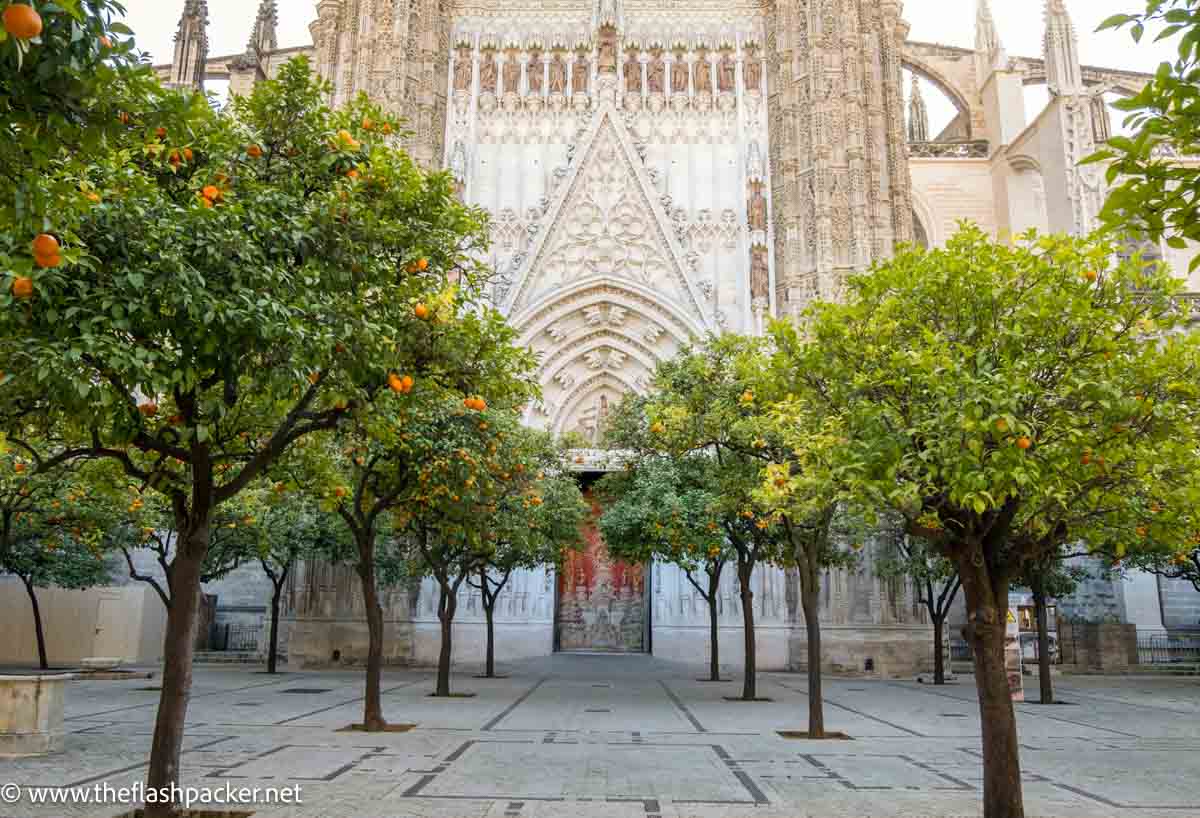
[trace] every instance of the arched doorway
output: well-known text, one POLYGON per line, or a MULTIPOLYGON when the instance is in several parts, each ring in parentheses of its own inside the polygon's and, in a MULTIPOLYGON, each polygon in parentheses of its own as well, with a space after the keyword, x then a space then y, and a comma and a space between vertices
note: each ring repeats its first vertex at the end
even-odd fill
POLYGON ((649 591, 650 573, 646 566, 626 563, 612 558, 605 547, 598 523, 604 509, 593 488, 601 473, 586 473, 579 476, 585 499, 591 505, 591 512, 581 530, 583 548, 567 555, 557 577, 554 648, 558 652, 649 653, 651 649, 649 591))

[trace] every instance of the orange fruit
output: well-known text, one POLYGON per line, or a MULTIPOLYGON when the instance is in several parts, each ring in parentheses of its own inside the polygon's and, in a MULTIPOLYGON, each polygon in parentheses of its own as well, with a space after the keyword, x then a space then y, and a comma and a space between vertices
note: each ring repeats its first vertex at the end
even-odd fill
POLYGON ((392 134, 392 126, 388 123, 385 122, 381 128, 381 132, 386 135, 392 134))
POLYGON ((315 385, 319 382, 320 378, 320 372, 312 372, 308 374, 308 379, 311 384, 315 385))
POLYGON ((22 276, 14 279, 11 289, 14 297, 22 300, 31 298, 34 291, 33 282, 31 278, 22 276))
POLYGON ((112 41, 108 36, 104 35, 99 38, 99 41, 102 47, 107 49, 112 47, 112 41))
POLYGON ((91 202, 97 204, 101 202, 101 197, 97 193, 93 192, 89 192, 85 197, 91 202))
POLYGON ((402 383, 403 393, 410 393, 415 383, 414 379, 410 376, 406 375, 401 379, 402 383))
POLYGON ((1016 444, 1018 448, 1024 451, 1029 449, 1032 445, 1031 439, 1027 437, 1021 437, 1017 439, 1016 444))
POLYGON ((26 464, 18 462, 14 464, 14 471, 17 473, 22 473, 26 471, 26 464))
POLYGON ((373 126, 373 121, 369 118, 363 118, 361 125, 362 129, 368 131, 372 130, 373 126))
POLYGON ((3 12, 3 25, 8 34, 17 40, 29 40, 35 38, 41 34, 43 29, 43 22, 41 17, 32 6, 13 3, 3 12))
POLYGON ((394 392, 398 394, 404 391, 403 383, 403 379, 394 373, 388 374, 388 384, 390 389, 394 392))
POLYGON ((213 208, 213 201, 205 197, 201 196, 201 203, 203 207, 208 208, 213 208))
POLYGON ((429 266, 429 261, 425 258, 420 258, 416 263, 417 269, 422 272, 427 270, 429 266))
POLYGON ((189 162, 193 160, 194 156, 192 149, 185 147, 182 152, 183 154, 184 160, 189 162))
POLYGON ((414 315, 421 320, 425 320, 429 315, 429 309, 422 303, 418 303, 414 308, 414 315))
POLYGON ((180 164, 181 160, 181 156, 178 150, 171 150, 169 154, 169 161, 172 165, 176 165, 180 164))
POLYGON ((1007 431, 1008 427, 1007 421, 1003 417, 997 420, 995 425, 997 430, 1001 432, 1007 431))
POLYGON ((138 410, 145 418, 153 417, 157 414, 158 410, 157 404, 151 401, 149 401, 138 405, 138 410))
POLYGON ((346 176, 351 179, 354 180, 358 179, 360 174, 357 169, 353 168, 346 172, 346 176))
POLYGON ((202 193, 204 198, 215 201, 221 197, 221 193, 220 189, 213 185, 208 185, 203 188, 202 193))
POLYGON ((263 153, 263 149, 258 144, 252 144, 247 147, 246 152, 250 157, 256 159, 262 157, 263 153))
POLYGON ((167 129, 161 126, 156 129, 156 137, 159 139, 164 139, 167 135, 167 129))
POLYGON ((340 486, 334 489, 334 493, 336 497, 343 498, 347 496, 348 490, 344 487, 340 486))
POLYGON ((1090 282, 1094 282, 1097 280, 1098 276, 1097 272, 1093 270, 1090 270, 1083 273, 1083 278, 1090 282))
POLYGON ((44 233, 39 235, 33 240, 32 247, 32 251, 35 257, 57 255, 60 251, 60 244, 54 236, 44 233))

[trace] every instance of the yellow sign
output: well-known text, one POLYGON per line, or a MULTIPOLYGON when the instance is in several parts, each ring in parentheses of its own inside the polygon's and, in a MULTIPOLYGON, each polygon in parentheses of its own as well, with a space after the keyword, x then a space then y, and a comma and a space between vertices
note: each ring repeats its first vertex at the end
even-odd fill
POLYGON ((1011 624, 1018 622, 1015 615, 1013 609, 1009 608, 1007 615, 1007 622, 1011 624))

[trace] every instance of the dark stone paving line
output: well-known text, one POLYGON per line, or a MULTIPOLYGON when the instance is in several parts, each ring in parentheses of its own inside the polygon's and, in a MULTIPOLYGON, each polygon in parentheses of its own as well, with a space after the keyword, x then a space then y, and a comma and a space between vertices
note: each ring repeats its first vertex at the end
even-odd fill
MULTIPOLYGON (((63 721, 68 721, 91 718, 103 715, 159 705, 159 698, 155 696, 153 700, 141 704, 125 706, 104 711, 98 711, 93 713, 79 714, 66 717, 63 721)), ((274 681, 228 689, 224 689, 189 696, 191 700, 217 695, 235 693, 250 689, 282 684, 290 680, 280 679, 274 681)))
POLYGON ((481 729, 482 733, 490 731, 514 711, 539 689, 542 684, 549 680, 550 677, 544 677, 540 679, 528 690, 511 705, 494 718, 485 724, 481 729))
POLYGON ((676 706, 699 733, 708 733, 706 729, 693 714, 691 711, 667 684, 665 680, 659 679, 659 683, 673 703, 676 706))
MULTIPOLYGON (((914 737, 927 738, 932 738, 925 734, 875 716, 866 713, 851 707, 841 704, 823 696, 823 702, 834 707, 847 711, 866 719, 880 723, 893 728, 914 737)), ((807 696, 808 690, 787 685, 775 679, 775 685, 807 696)))
MULTIPOLYGON (((344 701, 306 713, 275 722, 273 726, 285 725, 295 721, 332 710, 350 704, 361 701, 365 699, 365 694, 352 699, 344 701)), ((381 691, 381 696, 403 688, 410 687, 425 681, 433 677, 427 676, 416 680, 390 687, 381 691)))
MULTIPOLYGON (((1028 707, 1037 709, 1039 717, 1073 725, 1079 727, 1111 733, 1129 738, 1140 739, 1140 735, 1078 721, 1048 714, 1041 705, 1032 704, 1028 707)), ((915 687, 893 682, 886 683, 900 689, 950 699, 961 703, 978 704, 976 699, 966 699, 937 691, 915 687)), ((1023 708, 1022 712, 1030 712, 1023 708)))
MULTIPOLYGON (((62 785, 62 789, 77 788, 105 780, 112 776, 148 767, 148 760, 143 762, 112 770, 62 785)), ((237 736, 225 736, 215 740, 183 750, 182 755, 206 749, 215 745, 238 738, 237 736)))
POLYGON ((750 794, 756 804, 769 804, 770 802, 766 795, 746 772, 738 768, 737 764, 732 757, 721 745, 711 745, 713 750, 734 776, 750 794))
POLYGON ((1188 716, 1200 716, 1200 710, 1180 710, 1157 705, 1152 705, 1133 702, 1083 692, 1077 688, 1071 688, 1059 684, 1055 686, 1055 690, 1065 692, 1076 698, 1091 699, 1124 706, 1159 711, 1188 716))

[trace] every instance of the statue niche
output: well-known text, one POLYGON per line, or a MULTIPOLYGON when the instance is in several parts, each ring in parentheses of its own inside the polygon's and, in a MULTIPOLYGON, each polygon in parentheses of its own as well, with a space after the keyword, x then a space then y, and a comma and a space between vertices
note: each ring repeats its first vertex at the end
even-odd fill
POLYGON ((655 54, 648 66, 648 91, 653 94, 660 94, 664 93, 665 83, 665 64, 661 54, 655 54))
POLYGON ((551 94, 564 94, 566 89, 566 67, 561 56, 556 53, 550 64, 549 89, 551 94))
POLYGON ((626 90, 629 93, 635 94, 641 92, 641 66, 636 53, 630 52, 624 67, 626 90))
POLYGON ((589 66, 587 58, 584 53, 580 52, 577 56, 573 67, 572 76, 572 89, 575 94, 587 94, 589 85, 589 66))
POLYGON ((496 66, 495 53, 491 50, 483 52, 481 57, 480 76, 480 91, 495 93, 497 82, 497 71, 496 66))
POLYGON ((454 87, 456 91, 469 91, 471 87, 472 75, 473 68, 472 64, 471 51, 467 48, 460 48, 457 52, 455 65, 454 80, 454 87))
POLYGON ((673 94, 684 94, 688 93, 689 77, 689 67, 682 55, 677 55, 672 67, 672 80, 671 85, 673 94))
POLYGON ((615 73, 617 66, 617 31, 612 25, 605 25, 600 29, 599 36, 598 70, 602 73, 615 73))
POLYGON ((734 92, 736 84, 736 66, 732 56, 726 52, 722 57, 718 69, 718 83, 720 92, 734 92))
POLYGON ((696 93, 712 93, 712 87, 711 66, 706 52, 702 51, 695 64, 695 76, 694 81, 696 93))

